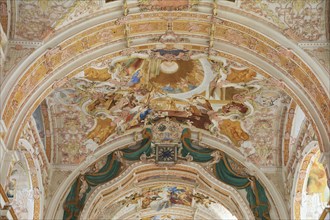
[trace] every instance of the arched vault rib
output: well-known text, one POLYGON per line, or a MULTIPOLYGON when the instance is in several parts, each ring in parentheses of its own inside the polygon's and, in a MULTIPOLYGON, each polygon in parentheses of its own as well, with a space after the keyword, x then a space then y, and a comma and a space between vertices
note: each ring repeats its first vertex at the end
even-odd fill
MULTIPOLYGON (((197 129, 192 129, 192 140, 198 140, 199 138, 201 146, 212 146, 212 148, 222 151, 237 161, 241 161, 243 166, 247 168, 248 172, 255 176, 264 186, 268 193, 270 201, 272 205, 272 209, 280 219, 288 219, 288 212, 285 206, 284 200, 279 192, 261 170, 256 166, 245 160, 243 155, 221 140, 211 135, 205 131, 197 129)), ((73 182, 77 177, 81 173, 88 167, 103 156, 107 155, 111 152, 129 145, 133 145, 142 139, 140 135, 136 140, 136 134, 140 134, 142 129, 137 129, 130 130, 124 135, 116 138, 106 143, 101 147, 83 163, 78 166, 63 183, 54 195, 55 195, 50 202, 45 217, 46 219, 61 218, 61 213, 58 212, 59 208, 64 202, 66 196, 73 182)), ((218 181, 213 177, 214 180, 218 181)))
POLYGON ((115 202, 118 197, 125 196, 129 194, 134 193, 134 189, 125 187, 129 183, 137 182, 140 188, 143 185, 151 185, 152 182, 145 182, 145 178, 158 176, 161 180, 156 184, 184 184, 180 181, 172 182, 176 180, 167 181, 162 179, 161 177, 171 176, 182 177, 189 179, 196 180, 196 185, 190 187, 197 189, 197 192, 202 192, 214 200, 214 201, 223 205, 233 213, 238 213, 238 218, 249 219, 254 218, 253 214, 241 195, 233 188, 217 180, 209 174, 199 165, 195 163, 181 164, 177 164, 176 166, 164 167, 157 166, 153 163, 145 164, 141 162, 137 162, 132 165, 118 177, 112 181, 109 182, 96 188, 87 200, 80 217, 83 219, 87 219, 92 218, 92 212, 95 210, 115 202), (212 188, 206 188, 209 186, 204 183, 212 185, 212 188))
MULTIPOLYGON (((62 38, 66 39, 71 33, 76 33, 84 27, 87 31, 79 33, 75 38, 67 40, 50 50, 33 62, 29 59, 19 67, 12 77, 12 82, 16 82, 14 78, 22 77, 11 92, 9 92, 11 83, 6 83, 6 87, 2 91, 1 97, 2 105, 7 101, 2 117, 6 125, 10 129, 6 138, 7 145, 14 146, 15 141, 14 136, 14 132, 21 123, 24 117, 22 114, 26 113, 31 107, 35 105, 36 98, 40 96, 40 88, 44 90, 76 67, 96 57, 107 54, 110 51, 122 51, 125 47, 124 35, 116 34, 117 37, 113 37, 114 42, 105 41, 105 45, 99 42, 93 42, 95 35, 89 35, 89 37, 81 38, 82 42, 76 41, 80 37, 77 37, 94 30, 85 28, 91 25, 95 25, 95 20, 81 24, 73 29, 62 33, 37 51, 31 58, 37 57, 46 51, 47 46, 55 46, 62 38), (68 58, 61 60, 58 56, 59 51, 68 46, 70 42, 77 46, 82 48, 79 54, 67 54, 68 58), (22 74, 18 71, 32 63, 29 69, 22 74), (56 59, 60 59, 58 64, 52 67, 52 62, 58 62, 56 59), (86 47, 80 44, 94 45, 91 47, 86 47), (110 49, 109 43, 116 47, 110 49), (49 62, 39 66, 42 62, 49 62), (34 77, 39 77, 39 79, 34 79, 34 77), (90 50, 89 54, 85 53, 90 50), (35 73, 36 70, 40 71, 35 73)), ((309 91, 308 88, 300 87, 295 77, 291 77, 289 69, 285 70, 288 74, 286 75, 274 69, 271 71, 266 71, 272 76, 285 79, 284 81, 288 86, 297 95, 300 102, 305 104, 307 109, 315 123, 320 137, 322 137, 320 148, 324 151, 328 151, 328 149, 324 149, 329 141, 327 133, 327 123, 323 123, 329 111, 327 107, 328 99, 327 94, 315 76, 310 78, 315 82, 320 92, 320 98, 315 99, 305 94, 312 94, 313 91, 309 91)), ((244 36, 250 36, 259 37, 260 42, 264 40, 268 43, 276 47, 277 43, 251 29, 241 26, 230 21, 226 21, 225 25, 235 29, 245 32, 244 36)), ((307 75, 313 74, 309 68, 300 58, 291 53, 292 58, 307 72, 307 75)), ((263 61, 254 58, 253 63, 258 63, 258 67, 263 63, 268 63, 268 68, 276 67, 276 63, 270 59, 263 61)), ((247 53, 243 56, 242 51, 236 50, 229 53, 245 59, 252 58, 251 54, 247 53)), ((108 22, 93 28, 98 31, 103 28, 107 28, 108 22)), ((195 35, 196 39, 201 38, 204 43, 203 35, 208 36, 208 30, 205 34, 195 35)), ((145 48, 152 47, 156 44, 143 42, 145 48)), ((229 14, 224 13, 225 17, 228 19, 236 20, 229 14)), ((207 18, 208 14, 194 13, 197 15, 207 18)), ((285 41, 284 37, 279 37, 277 41, 285 41)), ((187 47, 196 47, 189 44, 182 44, 187 47)), ((306 75, 302 80, 311 80, 306 75)), ((200 48, 207 49, 208 44, 200 48)), ((190 14, 184 12, 182 17, 190 14)), ((282 45, 292 45, 287 42, 282 45)), ((115 21, 111 21, 112 24, 115 25, 115 21)), ((292 62, 286 61, 286 65, 292 62)), ((104 21, 103 16, 99 19, 104 21)), ((280 36, 278 33, 274 36, 280 36)), ((309 57, 303 57, 308 60, 309 57)), ((282 68, 286 69, 284 64, 282 68)), ((298 72, 302 73, 303 69, 298 72)), ((272 29, 271 33, 275 33, 272 29)), ((213 49, 217 49, 215 45, 213 49)), ((259 52, 255 51, 256 55, 259 52)), ((299 51, 300 55, 303 52, 299 51)), ((142 34, 149 34, 145 32, 142 34)))
MULTIPOLYGON (((319 137, 323 137, 323 143, 328 143, 326 133, 320 133, 326 129, 319 129, 325 126, 311 102, 301 89, 280 73, 278 69, 276 69, 271 65, 250 53, 227 43, 215 44, 214 51, 214 55, 225 55, 239 62, 243 63, 251 68, 255 68, 259 73, 268 74, 280 79, 291 86, 288 88, 296 88, 294 91, 287 89, 287 92, 293 97, 297 96, 296 100, 308 114, 316 123, 319 130, 319 137), (226 53, 220 52, 224 50, 226 53), (258 62, 258 66, 254 65, 258 62), (216 51, 217 48, 220 51, 216 51), (244 59, 240 58, 244 56, 244 59)), ((58 84, 62 84, 62 81, 66 82, 65 78, 69 78, 76 73, 75 68, 79 70, 83 69, 82 63, 85 64, 100 59, 110 59, 121 54, 117 53, 108 55, 109 51, 122 50, 123 45, 119 43, 119 44, 101 48, 100 49, 79 58, 57 71, 41 85, 35 90, 34 95, 27 100, 23 108, 18 114, 16 121, 13 125, 12 129, 16 130, 20 130, 20 125, 25 123, 18 123, 25 119, 28 114, 29 116, 40 103, 58 84)), ((9 140, 12 144, 16 142, 14 138, 19 132, 17 133, 10 133, 9 140)))

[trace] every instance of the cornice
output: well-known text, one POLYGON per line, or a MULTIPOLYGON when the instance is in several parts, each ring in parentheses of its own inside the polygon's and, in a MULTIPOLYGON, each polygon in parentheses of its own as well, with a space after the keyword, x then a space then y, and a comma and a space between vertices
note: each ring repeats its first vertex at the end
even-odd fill
MULTIPOLYGON (((181 182, 173 180, 171 181, 161 180, 157 181, 157 184, 163 185, 184 185, 193 188, 195 192, 202 193, 210 197, 217 202, 222 204, 229 209, 227 206, 231 202, 235 201, 235 203, 239 208, 243 218, 248 219, 252 219, 253 215, 245 200, 242 197, 235 189, 223 183, 216 179, 208 173, 199 165, 195 163, 179 164, 172 167, 158 167, 154 164, 150 163, 146 164, 143 162, 137 162, 132 165, 115 179, 104 184, 96 188, 89 197, 80 216, 83 219, 88 219, 92 217, 90 212, 98 207, 103 206, 114 201, 118 198, 133 193, 140 188, 147 187, 156 183, 152 182, 145 183, 137 180, 146 177, 141 170, 146 170, 147 176, 164 175, 176 175, 181 176, 182 170, 187 169, 196 171, 196 175, 192 175, 190 172, 186 174, 196 178, 197 184, 202 184, 201 179, 205 179, 213 184, 212 188, 207 192, 199 187, 193 185, 189 185, 189 183, 181 182), (228 201, 223 200, 220 195, 219 197, 220 192, 213 189, 217 188, 229 194, 229 196, 225 195, 228 201), (134 187, 128 187, 127 181, 134 182, 134 187), (119 192, 111 190, 116 188, 119 192), (111 193, 105 192, 109 189, 111 193), (153 172, 149 170, 154 169, 153 172), (106 197, 103 195, 106 194, 106 197)), ((230 210, 234 212, 239 210, 230 210)))
MULTIPOLYGON (((192 129, 192 138, 200 143, 222 151, 224 152, 234 159, 241 162, 248 170, 251 175, 255 175, 262 183, 269 194, 272 204, 275 204, 274 211, 279 218, 284 219, 288 219, 288 213, 283 199, 281 195, 275 187, 259 168, 250 162, 246 160, 244 156, 234 148, 224 142, 219 142, 219 140, 205 131, 197 129, 192 129), (198 140, 194 138, 198 136, 198 140)), ((77 176, 84 171, 87 167, 100 158, 115 150, 137 142, 137 141, 141 140, 141 128, 128 131, 129 132, 106 143, 102 146, 87 160, 78 166, 68 177, 58 189, 51 201, 44 217, 47 219, 51 219, 59 217, 56 213, 58 213, 59 207, 64 200, 65 195, 69 192, 69 188, 77 176), (135 134, 139 134, 137 140, 135 134)), ((215 176, 209 178, 216 182, 215 176)), ((125 172, 130 172, 127 170, 120 175, 126 176, 125 172)), ((198 164, 194 165, 192 162, 191 167, 198 166, 198 164)), ((115 180, 110 181, 112 184, 115 180)))

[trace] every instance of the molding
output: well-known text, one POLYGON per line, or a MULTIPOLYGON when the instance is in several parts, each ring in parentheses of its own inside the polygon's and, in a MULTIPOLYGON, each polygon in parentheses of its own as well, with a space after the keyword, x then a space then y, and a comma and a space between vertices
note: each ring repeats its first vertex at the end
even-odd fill
POLYGON ((1 207, 3 207, 8 203, 10 202, 7 196, 1 183, 0 184, 0 194, 2 198, 1 201, 3 200, 5 203, 3 204, 4 203, 0 203, 1 207))
POLYGON ((95 18, 92 18, 82 23, 76 25, 58 34, 51 39, 47 42, 46 42, 35 51, 29 56, 18 66, 10 73, 8 77, 4 80, 0 95, 1 97, 0 102, 0 106, 4 106, 4 104, 7 100, 15 84, 25 71, 30 65, 48 50, 56 47, 60 43, 80 32, 85 30, 91 27, 96 26, 107 21, 115 19, 122 16, 122 12, 113 12, 109 13, 99 16, 95 18))
MULTIPOLYGON (((219 140, 207 132, 203 130, 196 129, 192 129, 192 137, 195 141, 198 135, 202 134, 200 141, 201 146, 205 145, 212 146, 212 148, 220 150, 224 152, 233 158, 239 161, 248 169, 251 174, 256 176, 261 182, 264 186, 268 193, 270 202, 275 205, 274 210, 277 214, 280 219, 289 219, 288 211, 285 205, 284 200, 280 193, 277 189, 273 184, 257 166, 246 160, 244 156, 233 147, 219 140)), ((141 134, 142 128, 129 130, 126 134, 121 136, 114 139, 100 147, 95 151, 91 157, 79 165, 68 177, 58 189, 51 200, 45 214, 44 219, 54 219, 61 208, 58 206, 62 205, 65 199, 65 195, 68 193, 73 182, 80 173, 84 171, 87 167, 100 158, 120 148, 127 146, 127 145, 136 143, 135 134, 137 132, 139 132, 138 140, 141 140, 141 134)))
POLYGON ((328 42, 302 42, 297 44, 302 48, 311 48, 326 47, 330 47, 330 43, 328 42))
POLYGON ((321 143, 319 144, 324 146, 325 149, 329 148, 330 138, 326 130, 326 124, 319 114, 318 111, 311 102, 310 98, 303 91, 300 87, 291 81, 291 79, 280 73, 280 71, 270 64, 262 60, 258 57, 246 51, 239 48, 234 47, 233 45, 229 45, 225 43, 219 43, 215 44, 215 48, 221 48, 221 51, 241 57, 244 57, 245 60, 253 65, 258 67, 266 72, 273 77, 284 82, 288 88, 292 91, 292 93, 296 95, 303 106, 299 106, 307 111, 308 109, 307 114, 304 110, 304 115, 310 115, 312 119, 318 128, 319 136, 322 139, 318 141, 321 143))
MULTIPOLYGON (((5 96, 0 102, 0 106, 5 106, 3 105, 7 100, 10 92, 14 85, 21 76, 21 74, 29 65, 46 51, 50 48, 53 48, 61 42, 70 37, 90 27, 98 25, 102 23, 122 16, 122 11, 113 11, 113 12, 104 14, 90 19, 82 23, 80 23, 60 33, 55 36, 50 40, 41 46, 19 65, 10 75, 10 77, 6 78, 3 85, 3 93, 8 95, 0 95, 5 96)), ((295 53, 300 56, 301 59, 306 62, 308 66, 312 68, 313 72, 318 74, 319 81, 323 84, 328 91, 330 89, 330 85, 324 85, 329 80, 329 76, 320 65, 315 61, 301 48, 294 42, 285 37, 283 34, 278 31, 273 29, 265 23, 259 22, 254 19, 231 12, 218 9, 218 17, 226 19, 230 21, 236 22, 261 33, 273 40, 290 49, 295 53)))
POLYGON ((22 45, 27 47, 36 48, 42 46, 44 43, 40 41, 24 41, 14 40, 10 40, 9 43, 9 45, 22 45))
POLYGON ((278 43, 287 48, 297 55, 310 67, 315 75, 319 80, 319 81, 324 87, 326 91, 330 91, 330 82, 329 84, 330 78, 328 72, 325 71, 323 67, 319 64, 306 52, 296 43, 293 40, 286 37, 278 31, 271 28, 270 26, 263 22, 259 22, 254 19, 244 16, 240 15, 236 13, 223 10, 224 11, 219 11, 218 13, 220 18, 224 18, 230 21, 236 22, 262 34, 266 36, 270 39, 278 43))
MULTIPOLYGON (((305 159, 305 157, 309 155, 309 154, 313 154, 313 150, 318 147, 317 145, 317 141, 311 141, 304 149, 301 155, 301 158, 298 163, 296 167, 292 182, 292 187, 290 195, 290 201, 289 203, 291 208, 291 212, 290 215, 291 219, 295 219, 295 201, 298 185, 299 177, 300 179, 301 168, 305 159)), ((303 186, 301 186, 301 191, 303 188, 303 186)), ((305 175, 308 173, 307 171, 305 175)))
MULTIPOLYGON (((4 105, 10 95, 10 92, 13 86, 21 76, 22 72, 36 59, 50 48, 52 48, 61 42, 79 32, 122 15, 120 11, 96 17, 89 20, 60 33, 39 48, 26 59, 10 75, 10 79, 6 79, 1 94, 0 105, 4 105)), ((300 56, 318 76, 320 82, 327 83, 329 78, 328 74, 323 72, 323 68, 312 59, 308 54, 292 41, 289 40, 279 32, 270 28, 266 25, 258 22, 250 18, 226 11, 221 11, 219 18, 223 18, 229 21, 239 23, 263 34, 273 40, 288 48, 292 51, 300 56)), ((291 80, 288 76, 285 76, 272 66, 272 71, 269 71, 271 75, 278 79, 282 79, 289 87, 295 91, 297 90, 305 97, 300 101, 303 103, 307 103, 306 106, 320 131, 320 135, 318 135, 324 139, 320 142, 320 146, 328 147, 329 137, 326 131, 326 125, 321 118, 310 99, 303 93, 305 90, 294 83, 291 80)), ((37 91, 45 91, 47 87, 51 85, 55 81, 61 79, 69 70, 74 68, 70 63, 64 67, 59 69, 41 85, 34 92, 23 106, 21 111, 17 115, 10 128, 13 131, 19 131, 19 126, 24 119, 24 115, 28 112, 32 105, 32 103, 40 97, 41 92, 37 93, 37 91)), ((106 46, 100 49, 82 55, 82 57, 77 57, 77 60, 72 62, 76 64, 76 68, 80 65, 75 61, 79 60, 81 64, 91 60, 99 54, 103 54, 104 55, 110 51, 121 50, 126 47, 125 42, 122 42, 122 45, 115 49, 115 45, 106 46), (105 48, 111 48, 107 52, 105 48)), ((257 63, 259 67, 262 60, 259 58, 249 59, 255 56, 248 52, 240 53, 244 50, 230 46, 237 52, 223 50, 229 53, 245 59, 252 63, 257 63)), ((13 146, 15 140, 14 136, 17 132, 11 132, 7 140, 8 146, 13 146)), ((225 43, 218 43, 219 45, 223 45, 225 43)), ((329 88, 330 86, 326 85, 325 87, 329 88)), ((264 70, 268 69, 260 67, 264 70)))
MULTIPOLYGON (((304 105, 304 109, 308 109, 308 112, 313 119, 318 128, 321 138, 320 143, 325 145, 323 147, 330 147, 325 143, 329 143, 329 137, 327 134, 325 124, 309 98, 300 87, 291 81, 291 79, 284 75, 277 69, 275 67, 251 53, 226 43, 214 43, 214 50, 222 51, 231 54, 240 58, 240 60, 242 56, 245 60, 253 65, 258 64, 257 66, 274 77, 285 82, 289 89, 296 91, 295 93, 304 105)), ((79 57, 68 65, 60 68, 46 80, 43 84, 39 86, 25 103, 25 104, 16 117, 11 130, 19 130, 19 127, 36 100, 41 97, 43 93, 49 89, 52 84, 58 80, 62 79, 65 75, 84 64, 92 60, 97 58, 115 51, 121 50, 125 48, 125 42, 117 42, 119 43, 106 46, 98 50, 93 51, 81 57, 79 57)), ((17 137, 18 133, 11 132, 8 137, 8 145, 12 147, 17 137)))
POLYGON ((5 124, 3 120, 1 118, 0 123, 0 137, 4 136, 7 132, 8 131, 5 124))
POLYGON ((77 169, 78 165, 74 165, 60 164, 55 164, 50 167, 54 170, 53 171, 57 170, 55 171, 75 171, 73 170, 77 169))
MULTIPOLYGON (((217 194, 222 194, 217 190, 216 192, 213 187, 219 188, 229 194, 228 199, 235 204, 240 212, 241 216, 245 219, 253 219, 254 216, 247 202, 244 198, 235 188, 228 185, 220 181, 211 175, 210 173, 206 172, 204 168, 197 163, 193 162, 189 163, 178 163, 175 167, 163 168, 158 167, 158 171, 157 169, 150 172, 150 168, 153 168, 158 165, 151 163, 146 163, 139 161, 133 164, 116 178, 104 184, 97 187, 89 196, 85 204, 80 216, 81 219, 89 219, 91 209, 95 208, 98 198, 103 198, 103 192, 110 188, 122 188, 122 182, 125 181, 123 185, 125 185, 130 181, 137 182, 138 176, 140 175, 144 177, 149 176, 151 172, 155 172, 159 174, 163 171, 161 176, 172 175, 176 172, 182 172, 182 169, 188 168, 189 170, 194 169, 197 173, 192 175, 190 170, 187 174, 196 177, 196 184, 203 184, 204 181, 200 179, 205 179, 215 185, 210 187, 208 192, 205 192, 205 190, 194 187, 197 192, 201 192, 211 197, 216 197, 217 194), (140 171, 136 174, 135 171, 143 168, 146 168, 148 174, 143 173, 142 175, 140 171), (132 178, 134 180, 125 180, 128 178, 132 178), (211 195, 213 190, 215 194, 211 195)), ((139 188, 143 188, 143 186, 156 184, 151 182, 144 183, 142 179, 136 184, 139 188)), ((218 200, 215 202, 218 202, 228 209, 230 212, 230 204, 222 203, 218 200)), ((135 189, 125 189, 125 195, 132 192, 135 189)), ((168 181, 163 180, 160 182, 165 182, 169 185, 168 181)), ((107 196, 110 195, 106 192, 107 196)))
POLYGON ((319 159, 320 162, 326 165, 329 165, 330 157, 330 152, 322 152, 319 159), (329 163, 326 163, 327 162, 329 163))
MULTIPOLYGON (((8 150, 2 138, 1 137, 0 135, 0 164, 1 172, 5 172, 4 171, 2 168, 3 168, 3 164, 5 160, 4 159, 5 156, 8 152, 8 150)), ((1 174, 0 177, 1 179, 1 174)))
MULTIPOLYGON (((1 137, 0 139, 0 154, 3 150, 4 153, 7 153, 8 151, 4 142, 1 137)), ((0 155, 0 160, 1 161, 2 161, 1 153, 0 155)), ((1 164, 1 162, 0 162, 0 166, 1 164)))
POLYGON ((260 170, 265 173, 275 173, 282 172, 282 168, 280 167, 260 167, 260 170))

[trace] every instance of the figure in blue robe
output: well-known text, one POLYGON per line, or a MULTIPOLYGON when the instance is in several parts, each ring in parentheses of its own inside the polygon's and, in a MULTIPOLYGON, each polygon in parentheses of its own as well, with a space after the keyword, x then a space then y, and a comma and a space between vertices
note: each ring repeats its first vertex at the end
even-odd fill
POLYGON ((139 77, 140 71, 140 69, 138 70, 133 74, 131 79, 129 83, 128 82, 128 86, 132 86, 139 83, 140 82, 140 78, 142 77, 139 77))
POLYGON ((148 109, 146 110, 141 113, 140 114, 140 119, 141 121, 145 119, 147 116, 152 110, 150 109, 148 109))

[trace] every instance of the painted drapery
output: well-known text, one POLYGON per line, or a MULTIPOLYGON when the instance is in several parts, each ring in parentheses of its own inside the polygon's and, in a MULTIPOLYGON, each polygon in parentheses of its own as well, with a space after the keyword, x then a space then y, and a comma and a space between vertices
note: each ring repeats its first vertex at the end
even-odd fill
POLYGON ((191 155, 193 158, 195 162, 205 162, 209 161, 214 157, 210 155, 212 154, 213 150, 205 148, 200 148, 198 149, 193 146, 191 140, 191 133, 190 129, 185 128, 182 132, 181 138, 182 146, 181 155, 182 157, 186 157, 187 155, 191 155))
POLYGON ((79 196, 80 193, 79 192, 82 185, 82 181, 81 180, 82 176, 80 175, 76 180, 72 186, 70 191, 65 201, 63 208, 64 210, 63 219, 70 219, 74 220, 78 218, 80 211, 84 204, 86 199, 87 194, 91 189, 89 186, 85 194, 84 192, 83 196, 79 196))
MULTIPOLYGON (((115 152, 108 155, 105 165, 101 169, 96 172, 91 172, 79 175, 73 184, 63 206, 64 210, 63 219, 69 219, 74 220, 78 218, 86 200, 88 193, 93 189, 91 188, 105 183, 116 177, 121 171, 121 163, 119 158, 121 155, 123 159, 134 161, 135 160, 140 160, 141 155, 151 156, 152 152, 152 132, 150 128, 145 128, 142 133, 143 139, 139 147, 135 148, 128 148, 124 149, 119 152, 115 152)), ((252 210, 257 220, 266 220, 270 219, 269 212, 269 203, 264 188, 254 176, 244 176, 240 175, 231 168, 227 155, 221 152, 221 157, 218 162, 214 164, 214 174, 220 181, 239 189, 245 189, 247 193, 247 199, 252 210)), ((191 140, 191 133, 190 129, 185 128, 182 132, 181 140, 182 144, 181 154, 180 156, 184 158, 190 155, 194 162, 208 162, 214 159, 212 154, 215 150, 204 148, 194 147, 191 140)))
POLYGON ((121 163, 115 158, 114 153, 108 154, 107 160, 104 166, 98 171, 94 173, 88 173, 80 175, 78 177, 72 186, 70 191, 65 201, 64 206, 64 212, 63 219, 70 219, 74 220, 77 219, 83 207, 88 193, 91 189, 91 187, 96 186, 100 184, 108 182, 119 174, 121 163))
POLYGON ((151 145, 152 137, 152 132, 150 128, 147 128, 143 130, 142 135, 143 139, 139 149, 134 149, 129 148, 121 150, 124 154, 123 153, 123 157, 128 160, 139 160, 141 155, 144 154, 146 154, 146 156, 150 156, 152 151, 151 145))
MULTIPOLYGON (((85 203, 88 194, 92 188, 105 183, 111 180, 116 177, 120 173, 121 169, 121 163, 115 154, 117 153, 112 153, 108 155, 105 165, 101 169, 94 173, 88 173, 79 175, 73 184, 63 206, 64 210, 63 219, 68 220, 74 220, 78 219, 80 213, 85 203)), ((124 159, 131 160, 139 160, 142 154, 147 154, 145 155, 150 156, 151 152, 151 146, 152 134, 150 128, 146 128, 143 132, 143 139, 140 145, 137 149, 125 149, 121 151, 124 159)))
MULTIPOLYGON (((270 206, 265 191, 263 187, 257 179, 253 176, 242 176, 236 173, 231 167, 228 161, 228 157, 225 153, 221 153, 221 157, 219 161, 214 164, 214 175, 221 181, 229 185, 239 189, 245 189, 247 193, 247 199, 256 219, 259 220, 270 220, 269 211, 270 206)), ((210 154, 214 151, 210 149, 198 149, 194 147, 191 142, 191 132, 189 128, 185 128, 182 133, 181 139, 183 148, 181 152, 183 157, 185 157, 189 154, 193 157, 193 161, 198 162, 207 162, 212 160, 214 158, 210 154)))
POLYGON ((214 165, 214 169, 215 175, 218 179, 227 184, 239 189, 245 189, 247 193, 247 199, 256 219, 261 220, 266 220, 270 219, 269 212, 269 202, 263 187, 260 183, 255 177, 251 176, 241 176, 236 173, 232 169, 228 161, 227 157, 223 154, 219 162, 214 165))

